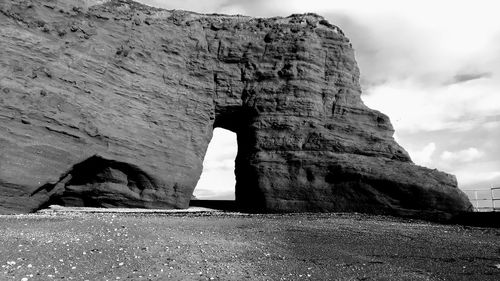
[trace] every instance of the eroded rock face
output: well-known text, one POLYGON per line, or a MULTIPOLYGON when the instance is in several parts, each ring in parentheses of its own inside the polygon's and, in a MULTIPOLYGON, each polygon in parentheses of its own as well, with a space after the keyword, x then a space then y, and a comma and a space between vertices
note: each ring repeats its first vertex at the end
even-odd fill
POLYGON ((469 210, 471 206, 466 196, 458 190, 454 176, 414 165, 407 153, 393 139, 393 129, 387 116, 364 105, 360 98, 359 73, 351 44, 339 28, 314 14, 295 15, 285 18, 259 19, 239 16, 207 15, 151 8, 131 1, 14 1, 0 2, 0 213, 30 212, 52 203, 81 206, 127 206, 151 208, 186 208, 201 172, 203 159, 214 127, 222 127, 237 133, 238 151, 236 162, 236 200, 241 207, 253 211, 354 211, 401 214, 422 212, 450 214, 469 210))

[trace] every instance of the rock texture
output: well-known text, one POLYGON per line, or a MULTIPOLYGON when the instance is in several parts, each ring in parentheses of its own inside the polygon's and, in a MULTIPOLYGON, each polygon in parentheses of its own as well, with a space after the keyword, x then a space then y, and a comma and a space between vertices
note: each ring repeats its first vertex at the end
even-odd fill
POLYGON ((458 190, 454 176, 414 165, 407 153, 393 139, 393 129, 387 116, 364 105, 360 97, 359 73, 350 42, 340 29, 315 14, 292 15, 286 18, 260 19, 240 16, 208 15, 151 8, 128 0, 67 0, 38 1, 13 0, 0 3, 0 213, 30 212, 54 203, 76 206, 127 206, 151 208, 186 208, 201 172, 203 158, 215 126, 236 132, 238 141, 238 153, 236 161, 236 201, 240 207, 252 211, 353 211, 400 214, 426 213, 451 214, 469 210, 471 206, 465 195, 458 190))

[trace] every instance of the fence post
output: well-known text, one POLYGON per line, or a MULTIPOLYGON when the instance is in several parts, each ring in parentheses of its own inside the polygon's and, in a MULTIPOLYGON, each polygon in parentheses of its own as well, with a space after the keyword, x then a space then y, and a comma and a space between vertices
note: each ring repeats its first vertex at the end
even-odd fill
POLYGON ((494 192, 494 188, 495 187, 491 186, 490 193, 491 193, 492 207, 492 211, 495 212, 495 203, 494 192))
POLYGON ((477 190, 474 190, 474 194, 476 206, 476 211, 479 211, 479 204, 478 204, 479 202, 477 194, 477 190))

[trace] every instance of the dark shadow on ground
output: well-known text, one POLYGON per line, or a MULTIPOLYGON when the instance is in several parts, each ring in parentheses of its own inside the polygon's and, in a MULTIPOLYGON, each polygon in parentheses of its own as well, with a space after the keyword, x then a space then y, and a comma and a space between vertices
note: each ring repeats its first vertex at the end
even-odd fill
MULTIPOLYGON (((482 227, 500 228, 500 212, 469 212, 457 215, 447 220, 438 220, 424 216, 421 217, 417 216, 411 216, 407 218, 420 219, 426 221, 431 221, 443 224, 454 224, 458 225, 482 227)), ((237 206, 236 201, 232 200, 197 200, 190 200, 190 207, 202 207, 220 210, 230 212, 249 212, 245 210, 237 206)), ((397 218, 401 216, 394 216, 397 218)))
POLYGON ((450 223, 454 224, 471 226, 486 227, 500 228, 500 212, 471 212, 467 213, 464 213, 456 216, 451 219, 450 223))

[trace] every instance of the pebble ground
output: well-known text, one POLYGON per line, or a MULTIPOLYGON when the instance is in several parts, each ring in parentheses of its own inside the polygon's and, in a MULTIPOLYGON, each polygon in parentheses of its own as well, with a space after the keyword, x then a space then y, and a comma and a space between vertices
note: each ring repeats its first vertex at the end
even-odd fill
POLYGON ((161 214, 149 213, 113 213, 48 212, 41 214, 0 216, 0 280, 173 280, 500 280, 500 229, 445 225, 358 214, 300 214, 278 215, 248 215, 236 213, 206 212, 161 214))

